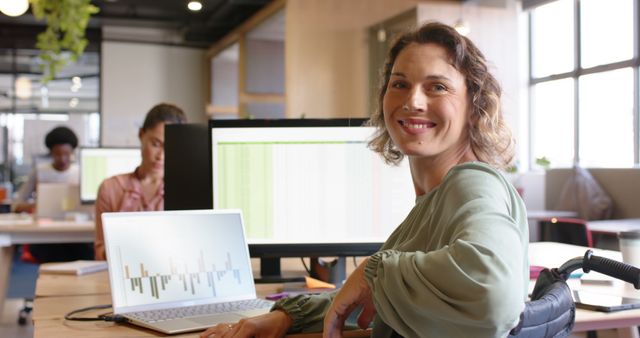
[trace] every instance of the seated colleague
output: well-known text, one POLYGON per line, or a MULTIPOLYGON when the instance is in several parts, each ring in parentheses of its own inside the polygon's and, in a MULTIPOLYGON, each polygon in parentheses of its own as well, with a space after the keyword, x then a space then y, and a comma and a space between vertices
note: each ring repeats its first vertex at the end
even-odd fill
POLYGON ((304 295, 279 300, 269 314, 242 320, 234 325, 218 325, 204 332, 200 337, 274 337, 296 332, 324 331, 324 337, 339 337, 346 319, 357 306, 362 306, 357 325, 365 329, 373 320, 372 337, 503 337, 516 325, 524 308, 529 280, 527 247, 528 243, 528 227, 524 203, 514 188, 497 169, 507 166, 513 156, 513 140, 500 110, 501 89, 496 79, 489 73, 484 56, 471 41, 448 26, 438 23, 430 23, 399 37, 389 50, 378 101, 379 109, 369 120, 378 130, 370 146, 393 165, 407 155, 416 195, 416 204, 407 217, 390 236, 380 251, 363 261, 336 293, 311 296, 304 295))
MULTIPOLYGON (((79 185, 79 169, 77 164, 72 162, 74 151, 78 144, 78 138, 72 130, 64 126, 60 126, 51 130, 45 137, 45 144, 49 150, 52 162, 38 164, 29 176, 28 180, 20 187, 14 208, 14 212, 33 212, 34 204, 27 201, 34 192, 38 183, 67 183, 75 185, 79 185)), ((59 244, 31 244, 24 247, 35 261, 39 263, 71 261, 81 259, 93 259, 93 243, 61 243, 59 244)))
POLYGON ((131 173, 113 176, 103 181, 99 188, 95 205, 96 215, 95 260, 106 260, 101 217, 102 212, 131 211, 156 211, 164 209, 164 124, 186 123, 186 115, 180 108, 172 104, 162 103, 155 106, 147 113, 143 125, 138 134, 141 145, 142 163, 131 173))
POLYGON ((49 151, 52 162, 41 163, 36 165, 34 169, 29 175, 27 181, 22 184, 15 197, 12 209, 15 212, 34 212, 35 204, 30 201, 36 189, 37 183, 67 183, 77 185, 79 184, 79 168, 77 164, 72 162, 74 151, 78 144, 78 139, 74 132, 69 128, 62 126, 58 126, 47 133, 45 140, 45 144, 49 151))

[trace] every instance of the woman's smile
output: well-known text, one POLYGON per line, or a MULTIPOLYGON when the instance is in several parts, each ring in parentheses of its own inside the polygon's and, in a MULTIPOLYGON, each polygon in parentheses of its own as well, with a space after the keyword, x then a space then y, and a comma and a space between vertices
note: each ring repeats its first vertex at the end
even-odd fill
POLYGON ((425 133, 437 126, 437 124, 429 120, 425 120, 412 118, 408 118, 406 119, 402 119, 398 121, 402 128, 406 133, 413 134, 415 135, 425 133))

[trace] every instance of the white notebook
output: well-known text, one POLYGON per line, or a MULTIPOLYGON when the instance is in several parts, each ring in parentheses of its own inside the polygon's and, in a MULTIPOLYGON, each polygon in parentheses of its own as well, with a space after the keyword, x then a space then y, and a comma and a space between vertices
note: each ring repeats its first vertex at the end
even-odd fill
POLYGON ((40 273, 47 274, 58 274, 81 275, 93 273, 105 270, 107 270, 108 266, 106 261, 96 261, 79 260, 75 261, 58 263, 52 263, 42 264, 40 267, 40 273))

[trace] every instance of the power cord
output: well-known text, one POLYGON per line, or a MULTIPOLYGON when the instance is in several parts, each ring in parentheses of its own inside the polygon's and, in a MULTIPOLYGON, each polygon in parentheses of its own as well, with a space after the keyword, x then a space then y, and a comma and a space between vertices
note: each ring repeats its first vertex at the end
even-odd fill
POLYGON ((112 307, 112 304, 100 305, 88 307, 83 308, 74 310, 64 315, 65 320, 74 321, 102 321, 119 323, 123 323, 127 321, 127 319, 120 315, 115 315, 112 313, 101 314, 96 317, 73 317, 73 315, 79 313, 94 310, 107 309, 112 307))
POLYGON ((307 265, 303 257, 300 257, 302 263, 307 273, 307 274, 311 275, 311 271, 309 267, 307 265))

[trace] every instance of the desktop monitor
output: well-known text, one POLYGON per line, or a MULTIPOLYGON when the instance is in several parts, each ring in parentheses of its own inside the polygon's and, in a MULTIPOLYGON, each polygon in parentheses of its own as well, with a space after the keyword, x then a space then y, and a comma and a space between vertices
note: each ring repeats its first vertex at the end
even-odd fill
POLYGON ((101 148, 80 148, 79 156, 80 168, 80 198, 82 203, 93 203, 96 199, 99 187, 103 180, 112 176, 120 174, 133 172, 137 166, 141 164, 141 153, 139 148, 116 148, 105 147, 101 148))
POLYGON ((170 210, 213 209, 209 139, 208 124, 165 124, 165 156, 164 161, 165 174, 164 210, 170 210))
POLYGON ((333 119, 325 120, 305 119, 285 120, 210 120, 213 197, 214 208, 235 208, 242 209, 251 256, 262 258, 262 274, 278 274, 276 260, 281 257, 357 256, 373 254, 406 216, 415 203, 415 196, 408 166, 405 161, 399 166, 386 165, 381 157, 366 146, 374 133, 374 127, 363 126, 364 119, 333 119), (270 267, 266 266, 266 258, 271 258, 270 267))

